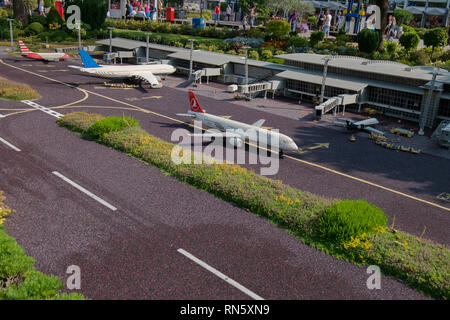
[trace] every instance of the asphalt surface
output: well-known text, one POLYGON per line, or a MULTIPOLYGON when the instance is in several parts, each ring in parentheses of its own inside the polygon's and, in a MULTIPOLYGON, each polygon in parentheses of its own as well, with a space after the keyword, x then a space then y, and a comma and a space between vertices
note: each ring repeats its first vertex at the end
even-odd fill
MULTIPOLYGON (((36 259, 38 270, 55 274, 64 279, 66 268, 74 263, 82 269, 82 292, 92 298, 183 299, 249 299, 248 295, 238 290, 180 254, 177 249, 184 249, 263 298, 272 299, 419 299, 424 297, 394 280, 383 277, 381 290, 368 290, 366 286, 367 274, 365 269, 340 261, 302 244, 295 238, 270 223, 232 205, 161 174, 158 170, 128 156, 95 143, 83 140, 73 133, 57 126, 53 117, 40 111, 29 111, 8 116, 29 107, 23 103, 0 101, 1 109, 6 118, 0 119, 0 136, 22 150, 18 153, 0 142, 0 188, 6 192, 7 203, 17 211, 6 222, 7 231, 36 259), (53 171, 59 172, 116 207, 118 211, 112 211, 74 188, 54 175, 53 171)), ((251 123, 264 116, 270 125, 293 137, 299 146, 330 141, 330 149, 318 149, 296 157, 326 166, 438 204, 447 209, 450 205, 435 198, 435 194, 449 189, 443 170, 448 170, 448 165, 439 158, 387 153, 367 141, 358 141, 357 145, 348 144, 345 137, 327 130, 274 115, 264 114, 199 95, 200 104, 210 113, 231 115, 233 119, 251 123)), ((99 88, 102 81, 70 71, 56 71, 66 69, 66 63, 47 64, 8 57, 3 59, 8 64, 71 84, 91 82, 80 87, 91 92, 87 95, 74 88, 0 64, 2 77, 31 84, 43 97, 35 102, 46 107, 59 106, 86 98, 70 107, 55 110, 62 113, 80 110, 110 114, 126 114, 137 118, 150 133, 167 140, 181 124, 155 114, 126 110, 136 106, 174 118, 174 113, 187 111, 187 100, 185 92, 167 87, 148 91, 99 88), (89 106, 95 108, 76 108, 72 106, 89 106), (100 106, 122 109, 105 109, 100 106), (125 98, 143 99, 131 101, 125 98)), ((448 245, 448 211, 422 202, 287 158, 281 161, 279 173, 274 177, 303 190, 336 198, 365 198, 383 208, 391 218, 395 215, 395 225, 402 230, 420 234, 426 224, 426 237, 448 245)))

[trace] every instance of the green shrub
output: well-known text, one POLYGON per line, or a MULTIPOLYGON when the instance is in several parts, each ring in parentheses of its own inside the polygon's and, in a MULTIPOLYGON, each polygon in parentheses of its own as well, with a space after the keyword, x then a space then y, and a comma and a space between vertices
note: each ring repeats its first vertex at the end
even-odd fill
POLYGON ((126 116, 120 117, 114 116, 110 116, 97 121, 89 127, 86 133, 90 138, 98 140, 102 139, 103 135, 113 131, 118 131, 124 128, 129 127, 140 127, 139 122, 135 119, 126 116))
POLYGON ((347 35, 346 34, 338 33, 337 37, 336 35, 336 40, 335 40, 337 45, 340 46, 344 46, 349 42, 351 42, 351 38, 347 35))
POLYGON ((443 47, 447 44, 448 34, 446 30, 442 28, 435 28, 429 30, 425 32, 423 39, 424 43, 425 46, 434 48, 433 49, 432 54, 433 56, 434 49, 437 47, 443 47))
POLYGON ((65 8, 67 8, 71 5, 76 5, 80 8, 81 12, 81 18, 82 22, 89 24, 94 30, 99 29, 105 21, 108 10, 108 1, 88 0, 65 0, 65 8))
POLYGON ((447 49, 449 50, 445 50, 440 56, 439 54, 438 60, 439 60, 443 62, 447 62, 446 61, 450 60, 450 49, 447 49))
POLYGON ((393 13, 393 14, 396 19, 396 23, 399 25, 405 24, 409 24, 413 18, 413 14, 410 11, 401 9, 395 9, 393 13))
POLYGON ((283 20, 272 20, 267 23, 266 28, 266 33, 271 40, 281 40, 285 38, 289 34, 290 28, 290 24, 287 22, 283 20))
POLYGON ((310 42, 311 46, 315 46, 316 45, 319 43, 324 40, 324 32, 320 31, 314 31, 316 32, 312 32, 310 36, 310 42))
POLYGON ((390 59, 394 60, 393 59, 397 58, 397 53, 399 49, 397 42, 391 41, 387 41, 384 46, 384 48, 386 52, 388 55, 388 60, 390 59))
POLYGON ((31 15, 29 19, 29 23, 31 24, 35 22, 36 22, 40 23, 43 26, 47 26, 47 17, 40 15, 31 15))
POLYGON ((84 133, 95 123, 100 120, 104 118, 102 115, 93 113, 79 112, 74 112, 65 115, 57 120, 57 123, 61 126, 77 132, 84 133))
POLYGON ((306 38, 298 36, 293 36, 295 37, 292 37, 288 40, 287 45, 288 47, 292 47, 291 46, 300 48, 301 47, 308 47, 310 46, 309 42, 306 38))
POLYGON ((410 53, 410 60, 416 65, 423 66, 429 64, 431 61, 430 56, 425 50, 421 49, 421 50, 414 51, 410 53))
POLYGON ((308 23, 312 26, 310 27, 316 27, 317 25, 317 18, 315 16, 312 16, 308 17, 308 21, 307 19, 308 23))
POLYGON ((403 33, 412 32, 416 33, 416 32, 415 28, 405 24, 402 25, 403 33))
POLYGON ((359 51, 366 53, 370 53, 374 52, 377 48, 379 43, 379 37, 378 32, 368 29, 364 29, 358 33, 357 38, 358 45, 359 51))
POLYGON ((262 31, 258 28, 249 28, 245 33, 248 38, 264 38, 264 32, 262 31))
POLYGON ((6 290, 0 291, 0 295, 3 299, 14 300, 39 300, 50 299, 56 296, 63 285, 59 278, 53 276, 49 276, 39 272, 31 270, 24 274, 25 279, 21 285, 19 286, 13 284, 13 285, 8 286, 6 290))
POLYGON ((343 200, 335 203, 324 211, 326 212, 318 219, 320 231, 319 232, 322 237, 337 244, 340 244, 351 239, 351 237, 356 237, 365 233, 367 234, 373 232, 376 227, 379 226, 385 227, 387 223, 387 217, 382 210, 373 205, 363 200, 343 200))
MULTIPOLYGON (((64 23, 63 19, 61 17, 57 11, 55 7, 52 7, 49 12, 47 16, 47 25, 54 24, 63 25, 64 23)), ((66 4, 67 6, 67 3, 66 4)))
POLYGON ((273 55, 272 50, 267 49, 263 49, 262 51, 261 49, 261 57, 264 59, 269 59, 273 57, 273 55))
POLYGON ((252 50, 248 52, 248 56, 250 59, 259 60, 259 54, 257 50, 252 50))
POLYGON ((30 24, 29 25, 25 30, 25 34, 30 35, 36 35, 41 33, 44 31, 44 27, 38 22, 34 22, 30 24))
POLYGON ((400 44, 407 50, 405 51, 415 50, 417 47, 420 41, 420 37, 414 32, 406 32, 401 35, 399 39, 400 44))

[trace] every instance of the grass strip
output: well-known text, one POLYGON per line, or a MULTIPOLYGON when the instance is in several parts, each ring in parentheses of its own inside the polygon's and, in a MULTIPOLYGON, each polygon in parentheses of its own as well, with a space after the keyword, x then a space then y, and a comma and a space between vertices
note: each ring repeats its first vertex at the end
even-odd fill
MULTIPOLYGON (((337 201, 321 197, 287 186, 280 181, 267 178, 234 164, 175 164, 170 156, 177 151, 181 157, 186 150, 174 148, 175 144, 169 143, 151 135, 139 127, 126 127, 126 128, 104 134, 97 142, 126 153, 150 164, 181 181, 208 192, 222 199, 233 203, 251 212, 267 219, 294 235, 304 243, 337 257, 358 265, 378 265, 384 274, 401 280, 407 285, 428 296, 439 299, 448 299, 450 295, 450 250, 443 246, 417 236, 399 231, 393 228, 378 226, 374 232, 362 233, 343 242, 322 237, 320 219, 337 201)), ((101 115, 82 112, 74 112, 66 115, 58 120, 59 124, 88 137, 89 127, 101 119, 101 115)))
POLYGON ((13 211, 3 203, 4 199, 2 191, 0 191, 0 300, 85 300, 84 296, 77 293, 59 293, 64 286, 60 279, 52 275, 47 275, 37 271, 33 267, 35 260, 31 257, 27 256, 22 249, 13 238, 7 235, 2 224, 3 224, 7 216, 13 211))
POLYGON ((28 100, 37 99, 41 97, 37 91, 25 84, 19 83, 0 77, 0 98, 8 100, 28 100))

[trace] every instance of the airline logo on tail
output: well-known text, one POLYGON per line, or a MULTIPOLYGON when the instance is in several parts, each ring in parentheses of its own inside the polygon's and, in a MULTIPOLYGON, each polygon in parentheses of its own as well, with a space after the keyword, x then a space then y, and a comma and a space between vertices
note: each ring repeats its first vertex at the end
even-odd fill
POLYGON ((19 46, 20 46, 21 54, 24 56, 26 56, 33 53, 33 52, 28 49, 27 46, 22 42, 24 41, 18 40, 19 46))
POLYGON ((189 94, 190 110, 194 112, 203 113, 205 113, 203 109, 201 107, 194 93, 195 92, 189 91, 188 94, 189 94))
POLYGON ((91 56, 84 50, 79 50, 79 53, 83 63, 84 68, 97 68, 101 67, 101 66, 97 64, 91 56))

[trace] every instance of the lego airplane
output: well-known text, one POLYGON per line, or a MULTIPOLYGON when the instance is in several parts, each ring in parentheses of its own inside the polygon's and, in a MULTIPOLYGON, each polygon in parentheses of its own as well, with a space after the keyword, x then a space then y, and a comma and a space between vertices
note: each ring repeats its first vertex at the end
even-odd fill
POLYGON ((154 75, 163 74, 165 75, 173 73, 177 70, 173 66, 166 64, 136 65, 98 65, 88 53, 83 50, 79 50, 80 56, 82 60, 84 68, 76 66, 68 66, 70 67, 78 69, 82 72, 90 74, 97 77, 106 78, 121 79, 121 78, 146 81, 150 84, 152 88, 161 88, 162 84, 159 78, 154 75))
POLYGON ((377 134, 384 135, 384 132, 373 128, 372 129, 371 125, 375 125, 379 123, 379 121, 375 118, 371 118, 364 120, 359 121, 355 121, 350 119, 342 118, 338 118, 339 121, 335 121, 334 124, 341 126, 343 126, 348 130, 363 130, 377 134))
POLYGON ((65 53, 59 53, 55 52, 51 53, 37 53, 30 51, 27 47, 23 42, 23 41, 19 40, 18 42, 20 47, 21 53, 21 55, 25 57, 26 58, 38 60, 49 61, 61 61, 69 59, 69 55, 65 53))
POLYGON ((270 141, 279 141, 280 156, 282 156, 284 151, 298 151, 299 148, 291 138, 283 134, 263 128, 262 127, 265 120, 261 119, 250 125, 218 116, 207 114, 201 107, 195 95, 192 91, 189 91, 190 110, 185 114, 176 114, 179 116, 186 116, 194 118, 210 128, 217 129, 222 132, 213 133, 195 134, 190 134, 191 137, 199 136, 197 137, 218 138, 228 138, 230 143, 238 148, 243 146, 246 140, 253 143, 258 144, 259 137, 262 136, 267 137, 267 145, 270 145, 270 141))

